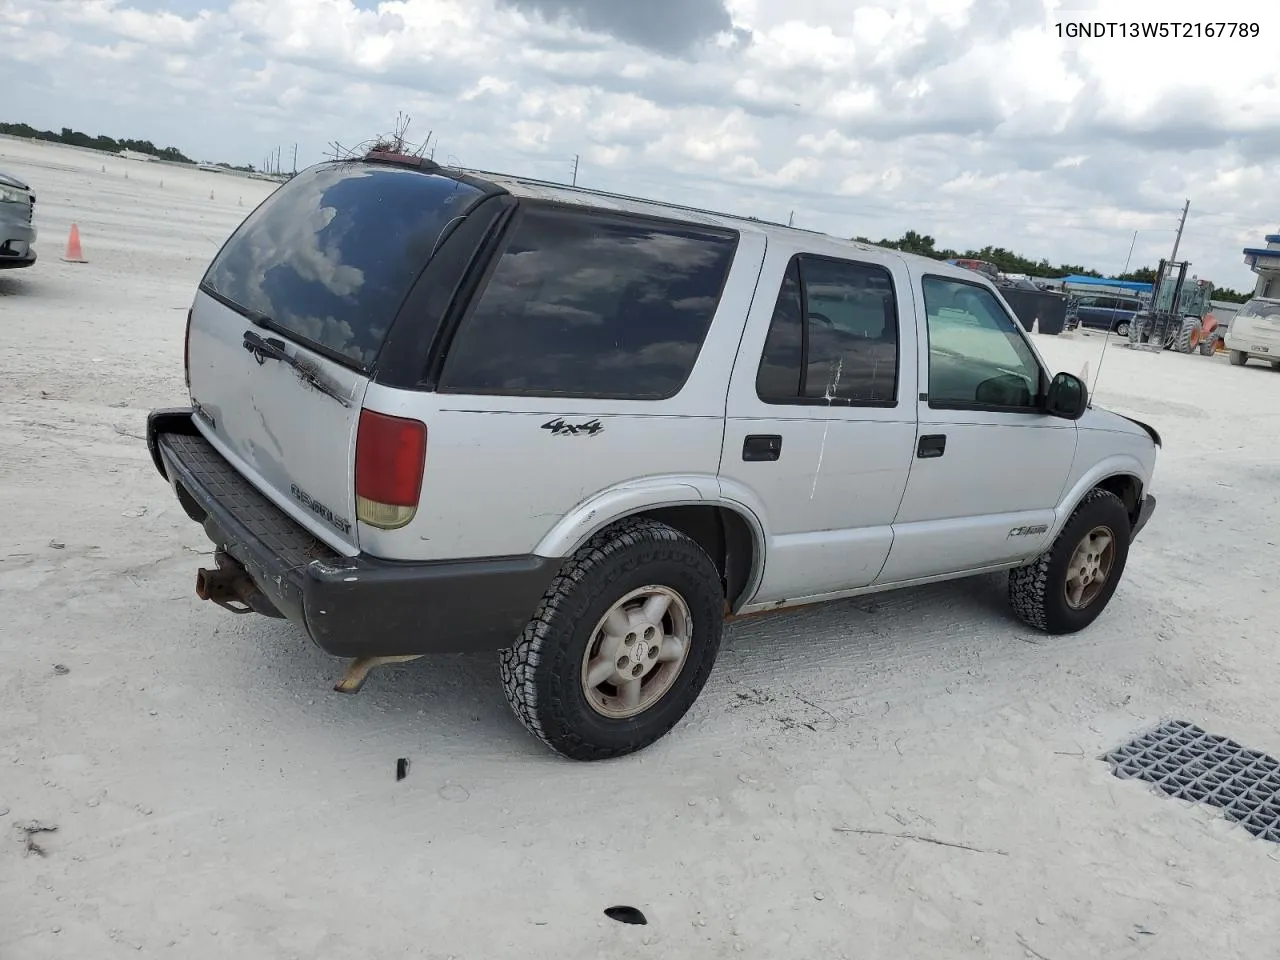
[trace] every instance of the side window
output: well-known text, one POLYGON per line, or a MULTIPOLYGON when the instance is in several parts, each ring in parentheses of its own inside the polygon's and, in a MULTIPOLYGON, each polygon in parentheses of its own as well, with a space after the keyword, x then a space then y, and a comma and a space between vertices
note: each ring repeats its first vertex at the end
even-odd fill
POLYGON ((594 213, 534 208, 525 210, 479 298, 458 329, 444 363, 438 388, 442 393, 659 400, 678 394, 690 375, 717 308, 738 242, 734 231, 594 213))
POLYGON ((922 281, 929 342, 929 405, 934 408, 1036 410, 1042 387, 1042 372, 1036 357, 1008 314, 989 291, 975 284, 939 277, 925 277, 922 281))
POLYGON ((756 380, 757 395, 765 402, 783 404, 835 404, 892 405, 896 402, 898 361, 898 315, 890 272, 877 265, 813 256, 796 256, 789 264, 779 293, 756 380))

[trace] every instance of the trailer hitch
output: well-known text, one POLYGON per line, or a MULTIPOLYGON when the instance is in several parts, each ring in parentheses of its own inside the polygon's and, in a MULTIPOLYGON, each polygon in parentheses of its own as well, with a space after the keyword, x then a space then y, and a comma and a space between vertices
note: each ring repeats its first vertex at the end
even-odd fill
POLYGON ((241 614, 259 612, 262 598, 259 589, 243 567, 233 558, 223 551, 217 551, 214 556, 216 567, 212 569, 202 568, 197 571, 195 593, 201 599, 210 601, 235 614, 241 614))

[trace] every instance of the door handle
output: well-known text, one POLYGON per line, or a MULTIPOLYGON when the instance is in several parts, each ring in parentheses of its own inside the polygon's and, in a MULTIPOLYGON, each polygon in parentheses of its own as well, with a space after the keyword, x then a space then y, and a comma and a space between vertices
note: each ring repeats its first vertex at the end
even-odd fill
POLYGON ((747 462, 776 461, 780 458, 782 439, 781 435, 747 435, 744 440, 742 452, 742 459, 747 462))
POLYGON ((924 459, 941 457, 945 453, 946 435, 924 435, 919 438, 917 453, 918 458, 924 459))

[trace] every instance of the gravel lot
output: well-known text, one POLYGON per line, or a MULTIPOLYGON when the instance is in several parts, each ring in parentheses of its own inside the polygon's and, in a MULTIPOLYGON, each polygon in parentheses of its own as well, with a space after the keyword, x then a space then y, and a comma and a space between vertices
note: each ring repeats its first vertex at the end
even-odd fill
MULTIPOLYGON (((1275 569, 1280 565, 1280 372, 1214 358, 1109 350, 1099 386, 1099 402, 1154 423, 1166 438, 1153 490, 1161 505, 1131 554, 1126 578, 1107 613, 1085 633, 1053 640, 1022 629, 1006 611, 1002 576, 748 620, 732 627, 712 680, 688 720, 644 754, 608 764, 574 765, 553 757, 522 731, 503 700, 493 657, 445 657, 376 672, 357 698, 330 692, 339 667, 286 624, 227 614, 193 597, 194 574, 210 547, 153 470, 141 438, 147 409, 182 402, 182 323, 197 280, 219 244, 272 184, 0 138, 0 164, 37 189, 38 266, 0 274, 0 673, 0 958, 492 958, 496 957, 1081 958, 1270 956, 1274 950, 1278 850, 1213 813, 1113 777, 1097 756, 1165 718, 1184 719, 1278 755, 1275 569), (88 264, 59 261, 72 220, 79 224, 88 264), (601 913, 616 903, 640 907, 649 925, 622 926, 601 913), (28 853, 21 827, 34 820, 58 829, 32 837, 45 854, 28 853)), ((1103 338, 1081 334, 1037 340, 1059 369, 1096 368, 1103 338)))

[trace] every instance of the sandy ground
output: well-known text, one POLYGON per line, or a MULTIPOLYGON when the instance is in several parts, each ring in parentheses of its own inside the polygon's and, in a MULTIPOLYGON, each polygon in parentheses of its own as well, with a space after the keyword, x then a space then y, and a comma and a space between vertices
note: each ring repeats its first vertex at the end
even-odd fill
MULTIPOLYGON (((184 311, 208 257, 269 184, 115 159, 0 139, 0 165, 30 179, 39 194, 40 265, 0 276, 0 753, 0 956, 7 960, 82 957, 284 958, 877 957, 1089 958, 1274 956, 1278 851, 1213 814, 1113 778, 1096 756, 1164 718, 1185 718, 1258 749, 1280 754, 1275 635, 1280 526, 1280 374, 1260 365, 1233 369, 1223 359, 1110 351, 1101 375, 1100 402, 1155 422, 1166 439, 1155 488, 1161 507, 1131 554, 1127 576, 1107 613, 1086 633, 1054 640, 1021 629, 1006 612, 1000 576, 749 621, 732 628, 712 681, 686 723, 643 755, 603 765, 574 765, 549 755, 515 723, 489 656, 439 658, 375 674, 358 698, 330 693, 338 667, 292 628, 258 618, 236 618, 193 598, 193 575, 209 546, 152 470, 141 437, 147 409, 183 401, 181 346, 184 311), (46 855, 27 854, 17 828, 35 819, 59 828, 37 838, 46 855), (88 264, 59 262, 71 221, 81 228, 88 264), (601 914, 615 903, 642 908, 648 926, 621 926, 601 914), (845 827, 925 836, 977 849, 836 831, 845 827), (394 779, 398 757, 410 759, 407 779, 394 779)), ((1096 368, 1100 336, 1039 338, 1060 369, 1096 368)))

